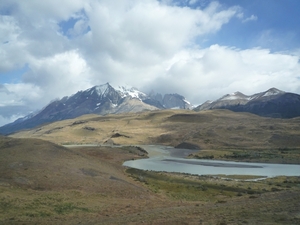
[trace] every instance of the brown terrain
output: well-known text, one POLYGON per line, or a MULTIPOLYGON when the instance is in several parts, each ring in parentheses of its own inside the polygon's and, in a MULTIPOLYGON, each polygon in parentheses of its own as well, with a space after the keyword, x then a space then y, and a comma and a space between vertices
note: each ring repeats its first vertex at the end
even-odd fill
POLYGON ((0 137, 0 224, 220 224, 300 224, 300 177, 278 177, 255 181, 246 181, 247 176, 219 177, 144 171, 122 167, 124 161, 147 157, 146 152, 133 145, 148 144, 181 145, 200 149, 190 157, 201 158, 210 157, 241 161, 245 160, 270 162, 299 163, 300 129, 299 118, 285 120, 264 118, 244 113, 234 113, 224 110, 217 110, 197 113, 188 111, 162 111, 108 116, 88 115, 76 119, 57 122, 11 135, 15 137, 0 137), (84 146, 65 148, 61 144, 69 145, 92 144, 128 145, 123 147, 101 146, 88 147, 84 146))
POLYGON ((17 133, 10 136, 21 138, 37 138, 50 141, 59 144, 101 144, 130 145, 157 144, 197 149, 202 150, 197 153, 190 156, 196 158, 211 158, 227 160, 264 162, 295 163, 300 164, 300 117, 289 119, 278 119, 261 117, 247 113, 235 113, 228 110, 213 110, 198 112, 183 110, 167 110, 160 111, 102 116, 96 115, 87 115, 75 119, 56 122, 30 130, 17 133))

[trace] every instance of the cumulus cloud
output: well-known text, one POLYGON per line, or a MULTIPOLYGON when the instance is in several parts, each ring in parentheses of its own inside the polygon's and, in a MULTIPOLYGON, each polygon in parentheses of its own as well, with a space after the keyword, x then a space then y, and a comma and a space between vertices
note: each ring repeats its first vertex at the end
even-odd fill
POLYGON ((275 86, 284 90, 295 91, 299 89, 296 84, 299 73, 299 55, 290 55, 286 53, 276 54, 264 49, 256 49, 242 50, 224 46, 213 45, 205 49, 198 45, 197 40, 207 38, 221 30, 224 25, 234 18, 244 22, 258 19, 254 15, 244 19, 243 11, 239 6, 227 7, 217 2, 202 4, 194 0, 186 0, 182 6, 178 1, 164 0, 127 0, 119 1, 103 0, 52 0, 36 1, 1 0, 0 5, 0 19, 0 81, 1 74, 22 68, 26 65, 27 70, 20 79, 20 83, 8 82, 0 86, 0 125, 19 116, 43 107, 53 99, 62 97, 93 86, 107 82, 117 85, 128 84, 147 92, 153 89, 162 93, 175 92, 185 95, 187 99, 194 103, 200 103, 208 99, 213 99, 229 92, 238 90, 249 94, 275 86), (283 75, 290 80, 282 82, 283 75), (192 7, 199 3, 201 7, 192 7))
POLYGON ((86 62, 80 55, 76 50, 60 53, 53 56, 48 57, 39 59, 32 59, 32 62, 30 62, 30 70, 23 77, 23 82, 27 84, 35 84, 35 86, 40 87, 43 91, 47 101, 57 97, 57 92, 62 96, 69 95, 75 92, 80 89, 87 88, 92 84, 90 74, 90 70, 86 62))
MULTIPOLYGON (((20 117, 23 117, 36 110, 36 104, 35 100, 40 98, 39 95, 39 88, 34 86, 30 84, 25 84, 19 83, 21 84, 5 84, 0 85, 0 125, 2 125, 13 121, 20 117)), ((37 104, 38 107, 42 105, 37 104)))
POLYGON ((124 2, 116 7, 114 4, 110 4, 106 2, 101 4, 96 3, 85 13, 89 16, 91 31, 84 38, 85 49, 89 49, 84 56, 91 65, 99 71, 99 76, 113 83, 115 80, 120 81, 126 81, 132 85, 139 86, 161 75, 165 69, 164 64, 178 52, 187 47, 193 45, 194 38, 203 35, 216 32, 236 14, 237 6, 222 10, 220 4, 215 2, 211 3, 208 7, 203 10, 164 4, 154 1, 142 1, 124 2))
POLYGON ((0 73, 2 73, 7 72, 16 68, 20 68, 24 62, 24 59, 21 55, 25 53, 23 49, 24 45, 24 42, 20 41, 19 43, 18 38, 18 37, 21 33, 22 32, 16 21, 12 16, 0 15, 0 46, 1 44, 0 53, 0 62, 1 60, 0 69, 0 73), (20 54, 16 54, 17 51, 20 54))
POLYGON ((43 1, 33 0, 26 1, 10 0, 3 0, 0 4, 1 9, 10 13, 15 17, 25 19, 26 21, 30 21, 30 25, 38 25, 50 20, 51 21, 68 19, 71 15, 75 13, 89 4, 89 1, 77 0, 63 0, 65 1, 57 0, 47 0, 43 1))
POLYGON ((285 54, 283 53, 272 53, 268 50, 264 49, 255 49, 241 50, 218 45, 214 45, 206 49, 181 52, 172 60, 172 64, 166 72, 161 76, 154 80, 150 87, 156 87, 159 92, 171 92, 177 90, 189 99, 191 102, 200 104, 207 100, 215 100, 227 93, 231 93, 235 91, 241 91, 249 95, 266 90, 272 87, 276 87, 283 90, 287 90, 293 92, 299 92, 299 79, 298 75, 300 71, 299 56, 285 54))

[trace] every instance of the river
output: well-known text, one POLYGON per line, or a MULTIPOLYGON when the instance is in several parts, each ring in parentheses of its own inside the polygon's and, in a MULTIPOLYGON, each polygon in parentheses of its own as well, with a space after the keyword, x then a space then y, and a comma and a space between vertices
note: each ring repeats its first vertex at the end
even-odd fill
POLYGON ((211 160, 189 159, 183 158, 195 151, 184 149, 177 149, 170 147, 154 145, 145 145, 141 146, 149 153, 149 158, 143 159, 126 161, 123 165, 129 167, 145 170, 186 173, 192 174, 203 175, 249 175, 269 177, 282 176, 300 176, 300 165, 282 164, 260 163, 235 162, 229 161, 211 160))

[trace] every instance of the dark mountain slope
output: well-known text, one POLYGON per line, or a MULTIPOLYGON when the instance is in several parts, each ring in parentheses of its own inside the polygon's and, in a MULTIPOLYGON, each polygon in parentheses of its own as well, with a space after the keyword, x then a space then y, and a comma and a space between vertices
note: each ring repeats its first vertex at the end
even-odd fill
POLYGON ((207 102, 195 108, 195 111, 198 111, 214 109, 227 109, 231 110, 235 112, 247 112, 255 114, 260 116, 276 118, 292 118, 300 116, 300 95, 291 93, 287 93, 279 90, 275 88, 272 88, 267 91, 259 93, 249 96, 243 94, 239 92, 228 94, 217 100, 212 102, 207 102))
POLYGON ((148 110, 152 110, 170 108, 190 108, 191 106, 185 99, 184 97, 177 94, 169 94, 164 96, 161 101, 158 100, 149 95, 143 93, 134 88, 128 88, 122 87, 114 88, 108 83, 93 87, 84 91, 80 91, 69 97, 65 97, 60 100, 53 101, 42 110, 35 114, 31 114, 14 122, 1 127, 0 128, 0 134, 9 134, 20 130, 33 128, 39 125, 51 122, 75 118, 82 115, 89 114, 97 114, 101 115, 110 114, 115 114, 133 112, 138 112, 148 110))

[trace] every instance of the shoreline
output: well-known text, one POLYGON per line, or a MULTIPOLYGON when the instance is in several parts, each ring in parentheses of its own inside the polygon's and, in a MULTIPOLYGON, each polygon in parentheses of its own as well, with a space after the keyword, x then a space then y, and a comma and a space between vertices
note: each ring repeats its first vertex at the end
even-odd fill
POLYGON ((207 166, 218 167, 235 168, 264 168, 261 166, 251 165, 241 164, 237 164, 230 162, 226 162, 225 160, 223 164, 223 162, 205 162, 198 160, 200 161, 192 161, 176 159, 165 159, 161 161, 163 161, 172 162, 188 164, 195 165, 207 166))

